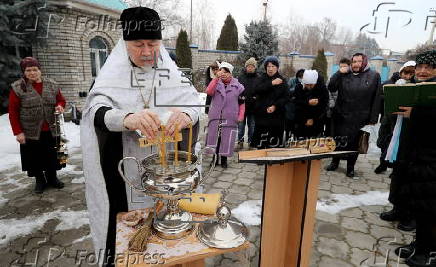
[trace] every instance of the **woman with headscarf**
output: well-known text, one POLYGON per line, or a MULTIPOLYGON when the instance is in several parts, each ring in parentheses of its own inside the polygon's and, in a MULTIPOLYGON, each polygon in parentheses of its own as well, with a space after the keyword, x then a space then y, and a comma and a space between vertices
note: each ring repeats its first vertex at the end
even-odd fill
POLYGON ((65 166, 61 166, 57 158, 57 154, 55 148, 55 138, 58 133, 56 131, 54 111, 63 112, 65 105, 65 100, 57 83, 48 78, 42 77, 41 72, 41 65, 35 58, 27 57, 21 61, 20 66, 23 73, 23 77, 13 83, 9 99, 9 117, 12 130, 20 147, 22 170, 27 172, 28 177, 35 177, 36 181, 34 192, 40 195, 47 185, 57 188, 63 188, 64 184, 57 178, 56 171, 65 166))
POLYGON ((245 105, 242 101, 241 96, 244 90, 244 86, 239 83, 237 79, 233 78, 232 74, 234 66, 226 62, 222 62, 219 66, 219 70, 216 77, 210 83, 207 89, 207 94, 212 97, 210 109, 208 115, 209 119, 208 126, 208 132, 206 140, 206 146, 212 147, 216 147, 216 160, 218 165, 219 158, 221 158, 221 167, 225 169, 227 166, 227 157, 232 157, 234 150, 234 146, 237 136, 238 122, 240 122, 244 119, 245 105))
POLYGON ((329 97, 328 91, 325 84, 322 76, 320 76, 316 70, 305 70, 303 76, 302 83, 297 85, 294 92, 294 100, 296 107, 295 134, 298 138, 305 138, 319 137, 323 133, 325 122, 325 118, 329 97))
MULTIPOLYGON (((331 77, 328 89, 332 92, 338 92, 338 96, 336 102, 333 112, 333 130, 338 146, 337 150, 358 151, 360 135, 361 137, 360 129, 366 125, 372 125, 377 124, 379 113, 381 90, 381 81, 379 73, 370 69, 367 56, 361 53, 356 53, 351 60, 351 72, 342 73, 338 72, 331 77)), ((355 176, 354 167, 359 155, 354 155, 347 158, 347 165, 346 176, 351 178, 355 176)), ((335 157, 327 168, 328 171, 333 171, 338 168, 340 159, 335 157)))
POLYGON ((259 148, 279 147, 279 146, 283 145, 283 137, 285 120, 284 115, 284 107, 289 99, 289 92, 286 79, 279 73, 279 59, 274 56, 268 56, 264 62, 264 67, 266 72, 259 77, 257 84, 253 91, 256 97, 255 111, 255 129, 252 141, 252 147, 259 148))

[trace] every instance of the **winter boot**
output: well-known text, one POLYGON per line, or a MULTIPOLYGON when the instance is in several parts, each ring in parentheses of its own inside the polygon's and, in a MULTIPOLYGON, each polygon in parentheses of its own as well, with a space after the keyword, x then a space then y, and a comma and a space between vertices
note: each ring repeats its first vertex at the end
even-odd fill
POLYGON ((221 166, 223 169, 227 169, 228 165, 227 167, 227 157, 223 156, 221 156, 221 166))
POLYGON ((59 189, 64 188, 64 183, 62 182, 57 178, 56 171, 51 170, 49 171, 45 171, 45 175, 47 179, 47 184, 52 187, 55 188, 59 189))
POLYGON ((331 160, 331 162, 326 168, 327 171, 335 171, 339 166, 339 164, 340 160, 335 158, 331 160))
POLYGON ((34 193, 38 194, 42 194, 46 186, 46 181, 43 175, 39 175, 35 177, 35 184, 34 193))
POLYGON ((386 171, 388 167, 388 165, 386 161, 382 159, 380 159, 380 162, 379 167, 378 165, 374 171, 376 174, 380 174, 386 171))

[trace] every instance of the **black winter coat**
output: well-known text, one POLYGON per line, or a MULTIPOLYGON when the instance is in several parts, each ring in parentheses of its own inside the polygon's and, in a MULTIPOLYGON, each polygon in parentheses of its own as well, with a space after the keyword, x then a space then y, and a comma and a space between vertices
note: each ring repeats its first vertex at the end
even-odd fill
POLYGON ((356 74, 352 73, 343 74, 338 71, 331 77, 328 89, 332 92, 338 91, 338 95, 333 113, 334 136, 347 137, 348 143, 355 144, 359 136, 359 130, 364 126, 368 124, 373 124, 377 123, 379 113, 381 92, 382 92, 380 74, 368 68, 361 73, 356 74))
POLYGON ((289 92, 286 79, 278 73, 271 77, 264 73, 257 79, 256 84, 254 91, 254 95, 256 99, 254 112, 255 118, 255 124, 266 127, 284 127, 284 105, 290 100, 289 92), (283 79, 283 83, 276 85, 272 85, 272 80, 277 78, 283 79), (267 113, 267 108, 273 105, 277 106, 275 112, 271 113, 267 113))
POLYGON ((436 129, 428 126, 436 121, 436 108, 413 107, 409 124, 409 128, 410 134, 408 140, 410 143, 407 164, 399 165, 405 167, 399 172, 404 174, 405 184, 402 188, 401 193, 403 199, 407 199, 410 206, 410 210, 414 211, 416 216, 427 216, 430 218, 436 216, 436 144, 433 139, 436 135, 436 129))
POLYGON ((295 121, 297 130, 298 132, 298 128, 306 128, 306 127, 314 129, 313 131, 307 131, 314 133, 310 135, 316 136, 321 133, 325 122, 325 118, 327 110, 329 99, 329 94, 326 86, 324 82, 324 78, 321 76, 319 76, 317 83, 313 89, 309 90, 304 88, 302 84, 300 83, 296 85, 294 93, 294 101, 296 108, 296 116, 295 121), (318 99, 319 101, 318 105, 314 106, 309 105, 309 99, 318 99), (314 119, 314 125, 309 127, 305 125, 308 119, 314 119))
POLYGON ((245 89, 241 96, 245 102, 245 113, 246 115, 253 114, 255 106, 254 90, 256 85, 256 82, 259 77, 259 74, 255 73, 248 73, 244 70, 242 74, 238 77, 238 81, 243 85, 245 89))
MULTIPOLYGON (((404 119, 400 138, 399 163, 399 174, 401 179, 404 179, 405 184, 400 188, 400 198, 408 200, 409 209, 414 212, 416 216, 425 216, 431 218, 436 216, 436 143, 433 138, 436 136, 436 130, 433 123, 436 122, 436 107, 413 107, 410 119, 404 119)), ((427 81, 428 82, 436 82, 436 77, 427 81)))

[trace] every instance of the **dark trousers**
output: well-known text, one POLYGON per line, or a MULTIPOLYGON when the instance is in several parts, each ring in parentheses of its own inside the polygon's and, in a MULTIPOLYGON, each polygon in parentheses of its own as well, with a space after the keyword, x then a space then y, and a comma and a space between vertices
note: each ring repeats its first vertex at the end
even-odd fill
POLYGON ((255 148, 261 149, 268 148, 282 147, 283 143, 284 127, 270 126, 265 126, 256 124, 252 142, 251 146, 255 148))
POLYGON ((248 143, 251 143, 255 127, 255 120, 254 115, 250 114, 248 114, 244 119, 242 122, 239 122, 238 127, 238 141, 240 142, 244 142, 245 128, 246 124, 248 127, 248 143))
MULTIPOLYGON (((350 136, 345 139, 343 139, 336 137, 337 149, 335 150, 340 151, 358 151, 360 135, 358 134, 354 136, 350 136)), ((355 164, 357 161, 359 153, 354 155, 350 155, 345 158, 334 158, 332 161, 338 164, 340 160, 343 159, 347 160, 347 169, 354 169, 355 164)))
POLYGON ((46 175, 56 175, 56 171, 66 166, 64 165, 60 165, 57 157, 57 153, 55 148, 56 144, 56 140, 52 135, 50 131, 41 131, 39 140, 26 139, 26 143, 21 145, 20 144, 20 149, 22 168, 23 171, 27 171, 28 177, 42 177, 44 176, 43 172, 46 172, 46 175))
POLYGON ((400 214, 401 219, 407 220, 412 217, 411 211, 408 205, 409 199, 405 198, 405 197, 402 193, 402 187, 407 186, 407 182, 409 178, 405 173, 407 173, 404 166, 397 162, 393 167, 393 174, 391 179, 389 195, 388 199, 390 203, 392 203, 394 207, 400 214))

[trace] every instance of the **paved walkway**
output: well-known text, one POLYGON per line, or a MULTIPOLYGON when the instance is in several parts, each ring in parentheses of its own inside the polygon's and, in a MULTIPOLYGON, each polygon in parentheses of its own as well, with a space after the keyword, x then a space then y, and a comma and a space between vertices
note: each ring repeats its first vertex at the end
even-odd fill
MULTIPOLYGON (((89 231, 84 191, 84 184, 80 152, 76 152, 70 159, 70 166, 59 174, 60 179, 66 183, 65 188, 60 190, 51 189, 40 195, 32 194, 33 181, 20 172, 17 167, 1 172, 0 179, 0 266, 28 266, 22 264, 33 262, 38 252, 37 266, 45 266, 49 260, 51 266, 74 266, 84 251, 93 252, 89 231)), ((324 205, 317 212, 317 217, 311 266, 327 267, 368 266, 385 266, 374 264, 374 248, 377 248, 377 263, 383 262, 387 252, 390 256, 390 266, 396 266, 396 259, 392 249, 396 247, 395 243, 403 244, 411 240, 411 235, 397 230, 394 224, 379 220, 379 213, 390 207, 381 206, 379 196, 386 192, 390 181, 386 174, 376 175, 372 172, 379 160, 375 157, 359 157, 357 165, 357 174, 360 178, 356 180, 345 177, 343 165, 337 172, 322 172, 319 190, 319 198, 324 205), (370 191, 377 191, 365 198, 359 197, 370 191), (348 209, 340 210, 348 205, 348 209)), ((258 200, 262 199, 263 181, 263 166, 237 164, 235 159, 231 159, 227 171, 217 167, 211 178, 205 183, 205 191, 210 192, 218 192, 225 188, 229 190, 227 201, 233 209, 246 200, 258 200)), ((250 232, 249 238, 253 245, 248 251, 228 254, 207 260, 207 266, 257 266, 260 230, 260 226, 249 226, 250 232)), ((76 266, 96 266, 83 263, 76 266)), ((88 261, 94 260, 89 256, 88 261)), ((323 165, 329 163, 324 160, 323 165)))

